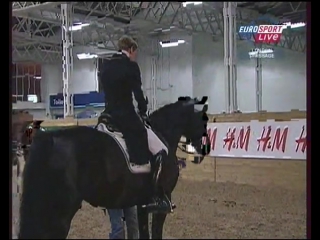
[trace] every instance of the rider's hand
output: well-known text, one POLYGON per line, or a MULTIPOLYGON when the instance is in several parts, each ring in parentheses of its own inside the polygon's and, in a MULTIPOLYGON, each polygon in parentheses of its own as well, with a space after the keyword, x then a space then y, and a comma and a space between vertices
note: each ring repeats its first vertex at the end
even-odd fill
POLYGON ((143 121, 148 121, 149 119, 146 113, 140 113, 140 117, 141 117, 143 121))
POLYGON ((145 124, 150 125, 149 117, 148 117, 146 113, 139 113, 139 114, 141 118, 145 124))

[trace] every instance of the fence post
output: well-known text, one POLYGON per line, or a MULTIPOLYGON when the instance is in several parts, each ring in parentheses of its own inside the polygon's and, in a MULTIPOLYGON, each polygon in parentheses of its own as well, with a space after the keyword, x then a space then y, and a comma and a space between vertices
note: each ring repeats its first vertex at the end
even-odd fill
POLYGON ((214 181, 216 184, 217 176, 217 168, 216 161, 216 157, 213 158, 214 164, 214 181))

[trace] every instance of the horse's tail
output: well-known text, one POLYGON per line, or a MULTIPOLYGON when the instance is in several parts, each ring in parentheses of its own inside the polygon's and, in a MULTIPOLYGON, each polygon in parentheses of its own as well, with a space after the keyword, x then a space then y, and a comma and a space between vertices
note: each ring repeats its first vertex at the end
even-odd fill
POLYGON ((20 239, 24 239, 37 238, 37 236, 43 236, 42 232, 45 230, 48 225, 56 206, 54 206, 57 202, 56 196, 60 194, 62 190, 59 190, 60 185, 60 181, 63 181, 63 175, 59 169, 55 169, 52 165, 52 161, 55 154, 53 150, 54 144, 53 138, 51 133, 41 133, 34 137, 33 142, 30 147, 29 157, 26 162, 23 174, 22 185, 22 195, 20 211, 20 229, 18 237, 20 239), (51 198, 54 198, 53 202, 51 198))

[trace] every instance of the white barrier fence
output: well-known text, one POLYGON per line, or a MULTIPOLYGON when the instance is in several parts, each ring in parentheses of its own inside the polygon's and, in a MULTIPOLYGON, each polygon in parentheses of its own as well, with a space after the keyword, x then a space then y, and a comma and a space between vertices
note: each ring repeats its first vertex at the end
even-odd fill
POLYGON ((25 162, 24 157, 22 153, 18 154, 20 155, 17 154, 17 165, 13 166, 12 173, 12 237, 13 239, 17 239, 18 230, 19 228, 19 212, 22 189, 21 184, 22 186, 22 173, 24 168, 25 162))
POLYGON ((263 122, 256 121, 244 122, 208 123, 208 133, 211 144, 211 149, 210 156, 215 157, 246 158, 264 158, 287 159, 295 159, 306 160, 306 151, 307 147, 306 138, 306 119, 299 119, 297 120, 285 121, 281 122, 270 120, 263 122))

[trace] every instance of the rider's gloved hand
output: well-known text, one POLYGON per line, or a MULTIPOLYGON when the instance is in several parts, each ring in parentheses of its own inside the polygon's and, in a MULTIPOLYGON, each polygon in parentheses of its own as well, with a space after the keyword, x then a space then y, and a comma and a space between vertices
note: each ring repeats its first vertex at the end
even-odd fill
POLYGON ((143 121, 148 121, 149 118, 148 117, 146 113, 139 113, 139 114, 143 121))
POLYGON ((148 116, 147 113, 140 112, 139 114, 141 118, 145 124, 150 125, 150 121, 148 116))

